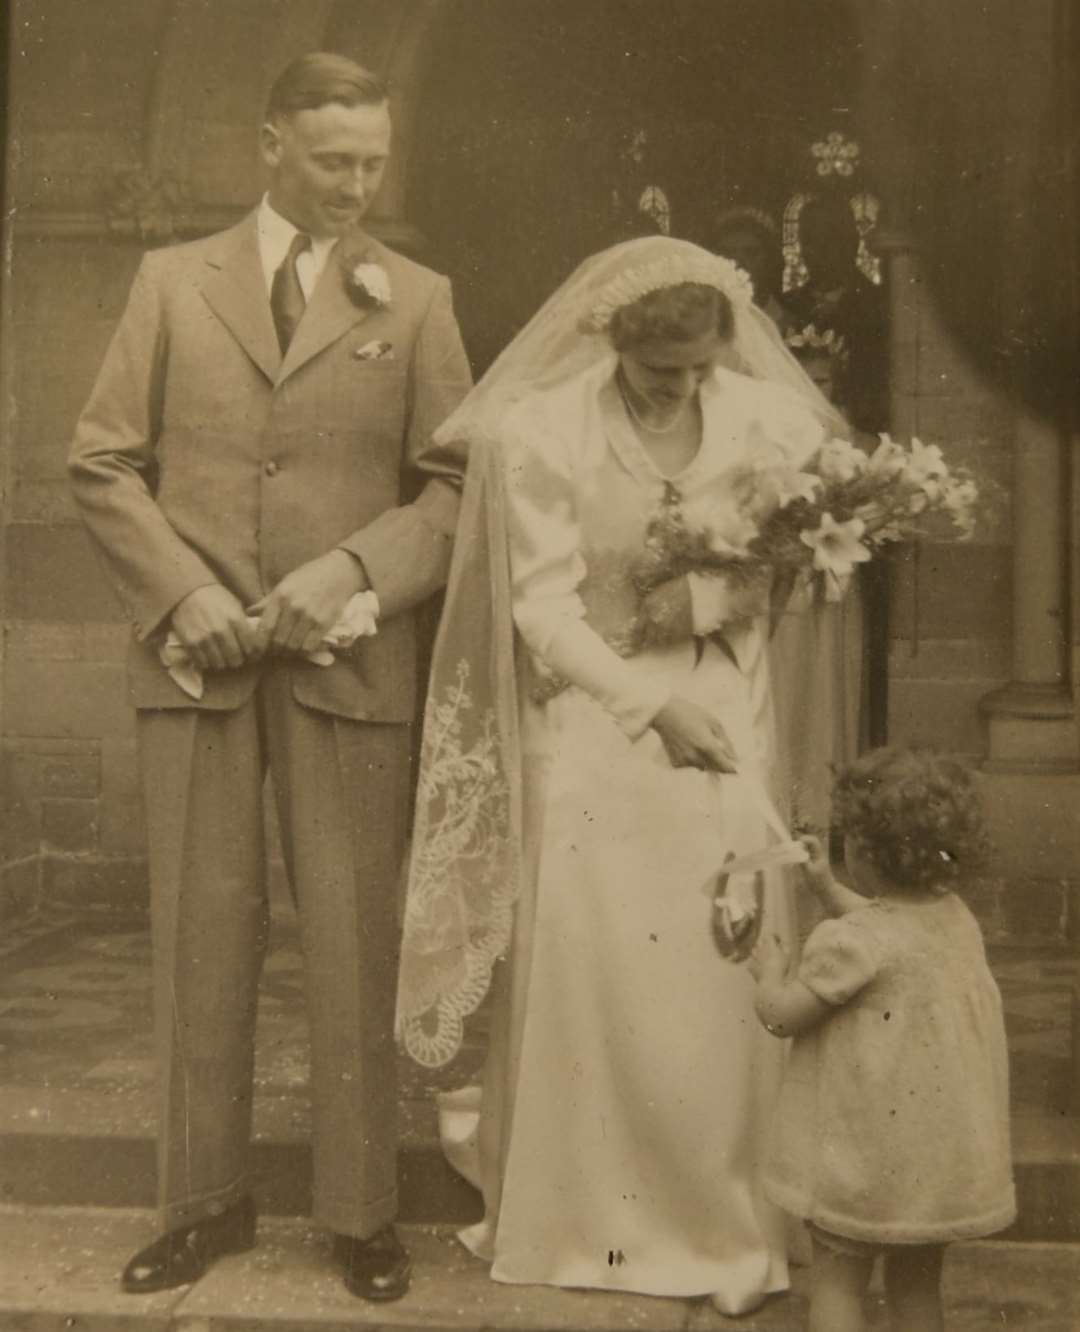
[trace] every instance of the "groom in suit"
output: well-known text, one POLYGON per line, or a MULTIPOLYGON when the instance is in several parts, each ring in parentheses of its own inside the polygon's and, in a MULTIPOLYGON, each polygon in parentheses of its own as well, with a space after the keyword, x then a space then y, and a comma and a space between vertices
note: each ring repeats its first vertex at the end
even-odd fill
POLYGON ((413 610, 443 583, 448 565, 464 459, 431 443, 433 431, 469 390, 470 375, 445 280, 366 237, 358 224, 378 189, 391 146, 386 88, 372 74, 341 56, 314 53, 290 64, 274 85, 259 140, 270 188, 255 212, 227 232, 146 255, 75 437, 69 466, 75 497, 136 628, 128 662, 149 835, 157 1040, 162 1098, 158 1171, 163 1234, 129 1262, 122 1283, 132 1293, 166 1289, 196 1279, 217 1256, 255 1243, 255 1213, 248 1170, 256 996, 268 925, 261 796, 270 770, 289 879, 301 923, 311 1041, 315 1220, 330 1230, 348 1289, 367 1299, 395 1299, 408 1289, 410 1263, 391 1223, 396 1211, 396 1099, 393 1018, 397 948, 396 880, 404 848, 417 663, 413 610), (348 651, 310 660, 360 593, 369 634, 348 651))

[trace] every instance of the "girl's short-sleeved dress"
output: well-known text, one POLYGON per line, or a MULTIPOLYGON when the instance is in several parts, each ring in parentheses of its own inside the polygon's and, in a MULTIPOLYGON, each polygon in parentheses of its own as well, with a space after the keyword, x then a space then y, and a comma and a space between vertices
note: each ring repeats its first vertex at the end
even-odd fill
POLYGON ((794 1040, 776 1116, 765 1184, 767 1195, 786 1210, 836 1235, 883 1244, 935 1243, 990 1234, 1009 1225, 1016 1215, 1010 1156, 1007 1053, 1000 995, 989 969, 979 928, 968 908, 952 893, 913 901, 880 900, 816 927, 806 942, 798 978, 837 1011, 794 1040))

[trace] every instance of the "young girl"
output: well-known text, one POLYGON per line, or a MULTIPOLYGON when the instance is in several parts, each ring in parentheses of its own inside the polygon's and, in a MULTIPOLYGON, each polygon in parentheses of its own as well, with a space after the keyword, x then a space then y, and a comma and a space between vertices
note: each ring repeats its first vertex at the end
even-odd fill
POLYGON ((808 882, 831 917, 812 930, 794 975, 779 941, 763 937, 756 951, 756 1012, 770 1033, 794 1039, 775 1122, 773 1148, 765 1174, 765 1191, 780 1207, 808 1221, 814 1247, 810 1332, 856 1332, 864 1327, 863 1302, 876 1254, 884 1254, 886 1295, 895 1330, 929 1332, 943 1328, 940 1283, 944 1246, 949 1241, 988 1235, 1010 1224, 1016 1213, 1010 1161, 1007 1053, 999 992, 988 968, 978 925, 950 887, 984 857, 986 837, 972 782, 959 765, 928 754, 880 748, 863 756, 837 779, 834 810, 845 839, 845 862, 857 892, 836 883, 820 842, 807 837, 808 882))

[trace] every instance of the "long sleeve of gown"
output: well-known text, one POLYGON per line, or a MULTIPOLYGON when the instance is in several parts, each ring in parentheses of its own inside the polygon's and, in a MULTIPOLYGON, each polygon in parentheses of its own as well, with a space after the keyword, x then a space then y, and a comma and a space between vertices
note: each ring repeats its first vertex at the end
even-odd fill
POLYGON ((634 668, 616 653, 586 621, 584 604, 578 590, 586 573, 575 501, 573 469, 566 444, 540 422, 523 421, 520 410, 508 431, 507 478, 512 589, 515 622, 528 648, 554 673, 587 692, 609 712, 626 735, 636 740, 671 696, 667 686, 634 668))

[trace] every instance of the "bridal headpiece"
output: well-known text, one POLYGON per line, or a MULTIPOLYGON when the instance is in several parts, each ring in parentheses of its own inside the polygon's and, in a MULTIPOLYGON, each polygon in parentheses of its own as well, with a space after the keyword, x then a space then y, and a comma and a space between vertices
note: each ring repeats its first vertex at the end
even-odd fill
POLYGON ((753 300, 753 289, 749 277, 730 260, 700 251, 696 253, 674 252, 661 258, 621 272, 604 287, 579 324, 580 331, 587 333, 601 333, 607 330, 616 311, 634 303, 651 292, 682 284, 691 283, 714 287, 725 295, 736 310, 749 307, 753 300))

